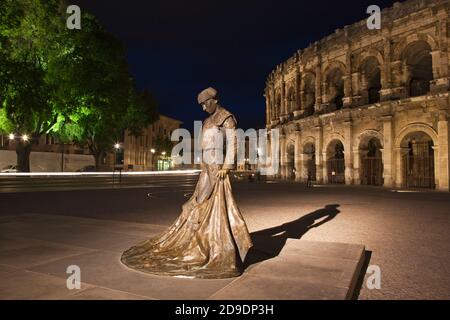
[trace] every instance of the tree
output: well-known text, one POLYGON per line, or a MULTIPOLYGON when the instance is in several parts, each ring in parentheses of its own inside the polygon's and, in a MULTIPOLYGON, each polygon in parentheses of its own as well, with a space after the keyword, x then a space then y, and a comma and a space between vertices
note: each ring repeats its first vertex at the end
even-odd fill
POLYGON ((173 147, 173 142, 166 136, 158 135, 155 140, 155 149, 158 154, 160 154, 163 152, 170 153, 173 147))
POLYGON ((50 94, 55 90, 46 80, 46 73, 53 51, 58 48, 62 29, 61 23, 61 13, 58 0, 39 1, 35 0, 3 0, 0 16, 0 38, 1 42, 0 53, 0 102, 0 131, 26 135, 30 137, 30 141, 18 140, 16 144, 17 162, 19 170, 26 172, 30 171, 29 158, 32 144, 44 133, 48 133, 56 122, 61 111, 50 94))
POLYGON ((19 171, 29 171, 29 158, 32 143, 45 133, 52 133, 64 142, 74 142, 82 146, 87 145, 94 157, 98 169, 100 161, 122 134, 123 130, 128 127, 135 133, 139 132, 142 128, 157 119, 155 101, 148 92, 136 93, 128 71, 125 51, 121 43, 103 29, 95 17, 84 11, 82 15, 83 26, 81 30, 70 30, 66 28, 64 7, 60 0, 5 0, 0 16, 0 39, 2 43, 0 47, 0 102, 0 130, 29 134, 32 139, 30 144, 23 141, 16 142, 19 171))
POLYGON ((86 14, 83 18, 83 28, 75 36, 70 38, 71 44, 63 59, 54 59, 55 63, 50 68, 52 73, 65 75, 61 77, 50 77, 59 81, 59 90, 57 94, 59 103, 67 106, 67 113, 63 115, 53 130, 66 140, 71 140, 82 146, 86 145, 94 156, 97 170, 99 168, 101 160, 119 139, 127 127, 133 134, 139 135, 142 129, 157 119, 156 102, 148 91, 137 93, 134 87, 132 79, 129 77, 125 51, 120 42, 104 30, 93 16, 86 14))

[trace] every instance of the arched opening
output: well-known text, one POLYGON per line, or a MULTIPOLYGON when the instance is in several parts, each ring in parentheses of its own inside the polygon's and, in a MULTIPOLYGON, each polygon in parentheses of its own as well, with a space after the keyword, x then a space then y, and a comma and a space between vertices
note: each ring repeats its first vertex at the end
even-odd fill
POLYGON ((281 114, 281 96, 279 93, 276 98, 275 109, 276 120, 277 118, 278 120, 281 114))
POLYGON ((295 111, 296 109, 296 105, 295 92, 293 88, 291 87, 288 92, 288 102, 287 100, 288 106, 288 113, 291 113, 295 111))
POLYGON ((403 54, 404 61, 405 65, 404 69, 407 77, 407 88, 410 97, 425 95, 430 91, 430 83, 433 79, 431 48, 427 41, 419 40, 408 45, 403 54))
POLYGON ((314 112, 314 107, 316 99, 315 88, 315 77, 313 74, 309 73, 303 78, 303 87, 302 89, 304 97, 303 105, 302 107, 305 111, 305 115, 312 115, 314 112))
POLYGON ((377 138, 373 137, 368 139, 365 141, 361 142, 360 148, 361 158, 361 166, 360 177, 362 185, 366 185, 383 186, 383 168, 382 155, 381 148, 382 148, 380 140, 377 138))
POLYGON ((328 73, 326 81, 328 85, 328 101, 330 104, 332 110, 337 110, 342 109, 343 105, 344 91, 344 87, 343 72, 339 68, 335 68, 328 73))
POLYGON ((316 154, 315 145, 312 143, 308 143, 304 146, 303 150, 304 158, 304 168, 306 179, 310 181, 316 181, 316 154))
POLYGON ((403 186, 409 188, 428 188, 435 189, 435 167, 434 150, 433 148, 434 144, 432 138, 427 134, 423 132, 415 132, 407 135, 402 141, 401 146, 405 152, 402 157, 403 179, 403 186))
POLYGON ((345 164, 344 147, 341 141, 337 140, 333 140, 328 146, 327 151, 327 166, 328 182, 331 184, 345 184, 345 164))
POLYGON ((381 71, 380 66, 378 60, 374 57, 370 57, 365 59, 361 66, 361 70, 363 86, 362 91, 367 95, 366 99, 369 104, 376 103, 380 101, 381 79, 381 71))
POLYGON ((296 172, 295 165, 295 149, 294 144, 289 144, 287 148, 287 153, 286 176, 287 179, 295 179, 295 170, 296 172))

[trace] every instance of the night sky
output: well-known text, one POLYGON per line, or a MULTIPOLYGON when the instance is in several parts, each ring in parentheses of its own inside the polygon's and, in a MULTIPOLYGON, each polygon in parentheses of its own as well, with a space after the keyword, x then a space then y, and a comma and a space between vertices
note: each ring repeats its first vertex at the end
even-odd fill
POLYGON ((197 93, 208 86, 218 88, 222 104, 235 114, 240 128, 263 128, 265 120, 265 101, 263 95, 266 78, 274 67, 291 56, 299 49, 334 32, 334 30, 367 18, 366 10, 369 5, 376 4, 382 8, 390 6, 396 1, 380 0, 323 1, 249 0, 234 1, 210 0, 191 1, 171 0, 129 0, 125 1, 103 0, 77 0, 71 2, 97 16, 106 29, 120 39, 127 48, 130 71, 140 89, 149 89, 156 97, 159 104, 158 112, 183 121, 186 128, 192 129, 194 120, 203 120, 205 115, 196 101, 197 93))

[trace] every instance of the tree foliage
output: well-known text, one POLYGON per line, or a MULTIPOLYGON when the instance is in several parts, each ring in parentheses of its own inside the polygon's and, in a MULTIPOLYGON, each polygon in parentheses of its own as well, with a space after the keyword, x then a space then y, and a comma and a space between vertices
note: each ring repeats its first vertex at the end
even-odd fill
MULTIPOLYGON (((101 156, 110 150, 125 128, 129 128, 136 135, 141 129, 157 119, 156 104, 152 96, 147 92, 137 93, 129 74, 125 50, 120 42, 113 36, 104 30, 96 18, 87 12, 82 12, 82 30, 69 30, 66 26, 65 6, 58 0, 2 0, 0 18, 0 132, 10 132, 25 133, 36 139, 43 134, 50 133, 58 136, 60 140, 88 146, 98 164, 101 156)), ((22 171, 29 171, 29 154, 32 146, 21 142, 17 144, 18 164, 22 171)))

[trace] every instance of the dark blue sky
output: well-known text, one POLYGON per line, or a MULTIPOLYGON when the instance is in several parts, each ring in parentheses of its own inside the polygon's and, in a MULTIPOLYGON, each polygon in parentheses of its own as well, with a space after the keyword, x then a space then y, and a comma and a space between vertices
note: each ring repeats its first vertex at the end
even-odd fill
POLYGON ((72 3, 96 15, 107 30, 117 36, 127 48, 131 72, 139 88, 149 89, 157 97, 160 113, 182 120, 185 128, 192 128, 194 120, 202 120, 205 115, 195 100, 199 91, 210 85, 218 88, 222 104, 237 116, 239 128, 264 127, 265 105, 263 94, 266 77, 276 65, 290 57, 296 51, 344 26, 367 18, 366 10, 369 5, 376 4, 383 8, 392 5, 394 1, 384 0, 345 0, 335 1, 313 0, 309 1, 265 0, 232 1, 212 0, 187 1, 175 0, 129 0, 125 1, 103 0, 77 0, 72 3))

